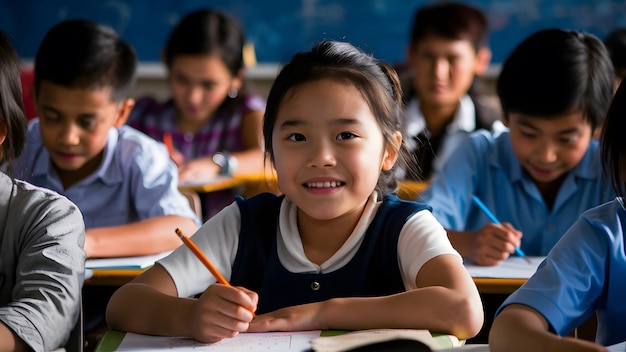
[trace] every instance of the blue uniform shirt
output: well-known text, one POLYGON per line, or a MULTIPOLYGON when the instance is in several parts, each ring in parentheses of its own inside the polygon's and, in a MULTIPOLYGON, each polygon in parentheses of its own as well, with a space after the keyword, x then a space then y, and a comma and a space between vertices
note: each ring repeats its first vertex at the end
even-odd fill
POLYGON ((165 147, 147 136, 127 126, 110 129, 101 164, 95 172, 68 188, 64 189, 47 151, 41 141, 39 121, 35 118, 29 125, 25 151, 15 163, 15 176, 33 184, 53 190, 64 195, 77 205, 83 215, 86 229, 122 225, 158 216, 169 215, 177 215, 194 219, 199 225, 199 221, 191 209, 187 200, 178 191, 178 179, 176 167, 170 159, 165 147))
POLYGON ((612 345, 626 340, 626 330, 623 325, 626 320, 626 261, 624 229, 626 224, 626 212, 619 200, 615 200, 585 212, 557 244, 529 281, 509 297, 499 310, 510 304, 523 304, 536 310, 547 320, 553 331, 560 335, 566 335, 584 322, 595 312, 597 313, 597 325, 596 342, 603 345, 612 345))
POLYGON ((592 140, 582 160, 566 175, 551 210, 546 204, 541 194, 530 177, 520 164, 512 151, 508 130, 498 133, 480 131, 472 133, 450 158, 442 170, 436 175, 431 184, 421 195, 421 200, 432 206, 434 215, 444 228, 459 231, 472 231, 480 228, 490 221, 473 203, 471 199, 472 194, 479 197, 501 222, 508 222, 523 233, 521 248, 527 255, 542 256, 547 254, 580 214, 588 209, 614 199, 615 195, 609 179, 603 176, 600 155, 600 148, 597 140, 592 140))

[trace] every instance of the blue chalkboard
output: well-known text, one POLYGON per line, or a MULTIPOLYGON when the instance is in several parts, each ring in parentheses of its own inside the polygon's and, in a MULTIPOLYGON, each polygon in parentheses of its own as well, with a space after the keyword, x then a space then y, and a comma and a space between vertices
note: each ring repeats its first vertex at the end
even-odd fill
MULTIPOLYGON (((239 18, 245 28, 248 40, 254 44, 258 61, 262 63, 281 63, 289 59, 295 52, 309 48, 315 42, 322 39, 332 39, 349 41, 381 59, 394 63, 404 60, 409 28, 414 10, 423 4, 434 2, 426 0, 250 0, 0 0, 0 28, 10 34, 18 52, 26 61, 33 58, 39 43, 48 29, 62 19, 85 18, 111 26, 135 47, 142 62, 158 62, 160 51, 171 29, 184 14, 201 7, 212 7, 230 12, 239 18)), ((541 28, 556 27, 588 31, 602 38, 613 28, 626 26, 626 1, 610 0, 523 0, 468 0, 467 2, 483 10, 488 16, 491 28, 490 43, 494 53, 492 62, 502 62, 515 45, 529 34, 541 28)))

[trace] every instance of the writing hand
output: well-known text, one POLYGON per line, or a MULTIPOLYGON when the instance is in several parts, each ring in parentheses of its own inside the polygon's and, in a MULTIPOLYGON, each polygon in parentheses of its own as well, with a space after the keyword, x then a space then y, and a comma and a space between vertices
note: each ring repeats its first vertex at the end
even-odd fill
POLYGON ((190 327, 191 337, 201 342, 208 343, 218 342, 224 338, 231 338, 235 336, 240 332, 247 331, 250 323, 253 318, 253 313, 249 312, 249 307, 254 307, 254 311, 258 302, 258 295, 254 292, 241 287, 233 287, 220 284, 213 284, 207 288, 191 307, 188 314, 190 327))
POLYGON ((515 247, 519 247, 522 237, 522 233, 514 228, 510 223, 502 223, 498 224, 490 223, 478 230, 471 233, 474 243, 474 249, 470 258, 475 264, 489 266, 498 264, 500 261, 505 260, 515 251, 515 247))

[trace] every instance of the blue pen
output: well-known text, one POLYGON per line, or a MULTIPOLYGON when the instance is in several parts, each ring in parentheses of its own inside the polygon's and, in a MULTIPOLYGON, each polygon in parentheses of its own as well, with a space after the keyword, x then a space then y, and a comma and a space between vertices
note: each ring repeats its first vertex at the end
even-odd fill
MULTIPOLYGON (((474 202, 484 213, 494 224, 500 224, 500 222, 495 216, 487 207, 477 196, 473 195, 472 194, 472 199, 474 202)), ((525 256, 524 252, 520 249, 521 248, 515 247, 515 253, 520 257, 525 257, 525 256)), ((527 257, 526 260, 528 261, 527 257)))

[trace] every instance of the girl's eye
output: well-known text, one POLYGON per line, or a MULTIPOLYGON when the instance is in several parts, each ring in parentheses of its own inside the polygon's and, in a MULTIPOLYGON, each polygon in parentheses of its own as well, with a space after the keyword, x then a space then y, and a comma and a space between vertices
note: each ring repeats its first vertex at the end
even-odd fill
POLYGON ((341 132, 337 137, 338 140, 351 139, 357 137, 357 135, 353 133, 349 132, 341 132))
POLYGON ((295 133, 290 135, 289 135, 288 139, 292 141, 305 141, 306 139, 303 134, 295 133))

